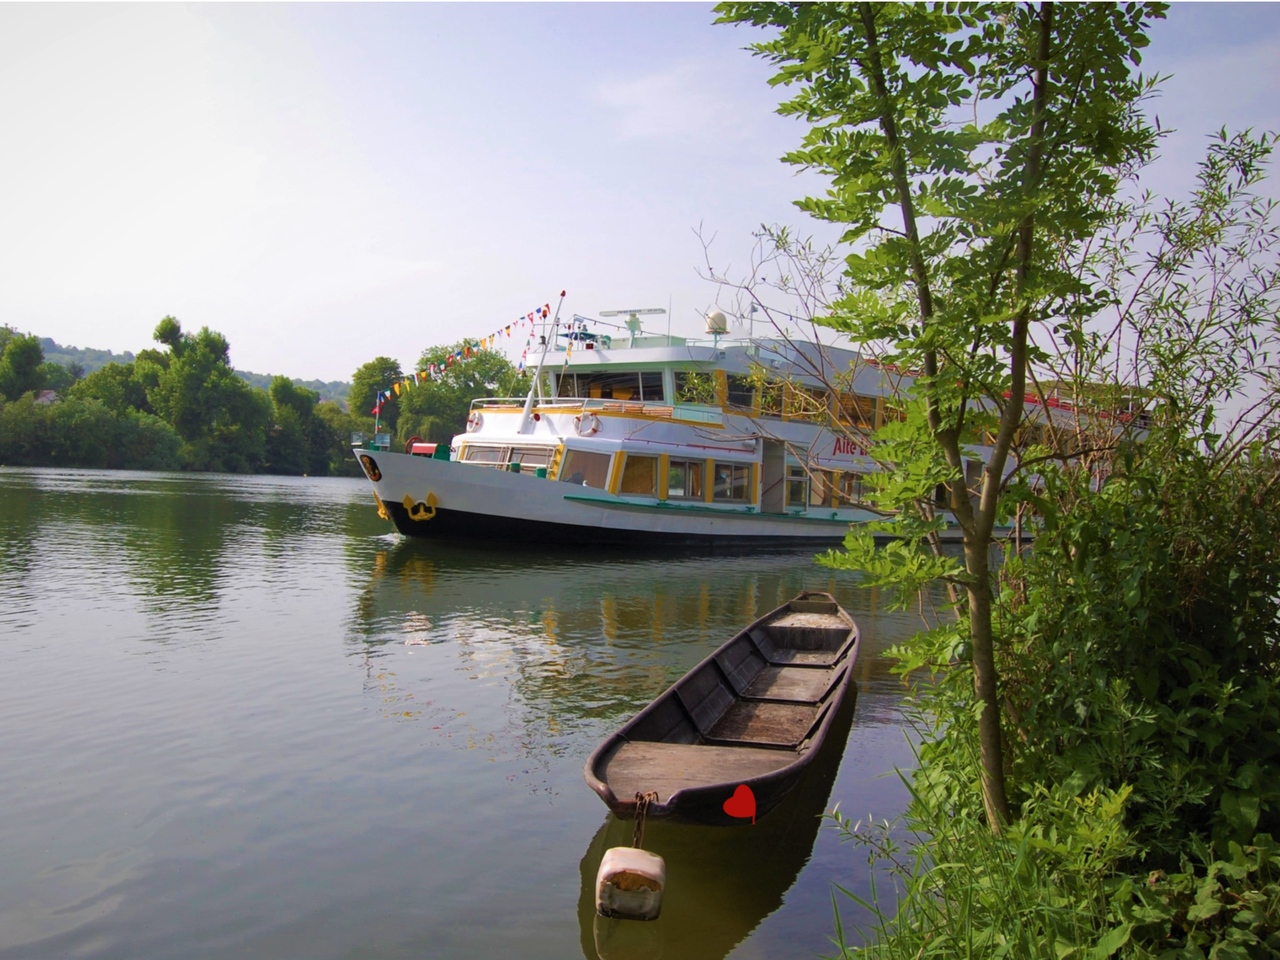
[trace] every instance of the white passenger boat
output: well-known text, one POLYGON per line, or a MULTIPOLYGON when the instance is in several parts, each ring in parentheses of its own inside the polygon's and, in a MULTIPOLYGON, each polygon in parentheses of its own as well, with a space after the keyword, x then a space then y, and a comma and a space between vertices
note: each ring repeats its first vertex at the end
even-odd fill
MULTIPOLYGON (((707 341, 642 334, 635 311, 629 312, 628 333, 612 337, 595 332, 581 319, 547 328, 533 388, 527 397, 475 399, 466 429, 448 447, 417 443, 393 453, 387 440, 355 451, 375 490, 380 511, 408 536, 539 543, 692 545, 838 542, 854 522, 880 519, 863 497, 863 480, 876 466, 863 439, 893 413, 887 401, 906 384, 903 374, 861 359, 855 351, 780 338, 731 337, 720 315, 712 314, 707 341), (839 391, 824 370, 841 372, 839 391), (701 391, 703 403, 682 400, 701 391)), ((986 448, 974 447, 970 469, 975 477, 985 460, 986 448)))

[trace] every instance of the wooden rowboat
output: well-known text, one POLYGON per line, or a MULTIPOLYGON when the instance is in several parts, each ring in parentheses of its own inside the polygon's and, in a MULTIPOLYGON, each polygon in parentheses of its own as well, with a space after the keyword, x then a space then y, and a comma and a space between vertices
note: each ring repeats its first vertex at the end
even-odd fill
POLYGON ((668 817, 719 825, 749 823, 728 814, 723 805, 745 784, 754 796, 757 818, 769 812, 793 786, 820 749, 828 729, 849 688, 859 643, 859 627, 827 593, 805 592, 752 623, 685 675, 597 748, 585 764, 584 779, 618 817, 634 818, 636 792, 656 792, 659 799, 648 806, 648 818, 668 817))

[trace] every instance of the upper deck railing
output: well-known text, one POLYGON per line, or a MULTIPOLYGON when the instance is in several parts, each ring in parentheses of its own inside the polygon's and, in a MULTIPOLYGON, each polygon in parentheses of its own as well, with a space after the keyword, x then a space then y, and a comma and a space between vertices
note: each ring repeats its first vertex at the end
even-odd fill
MULTIPOLYGON (((649 401, 630 401, 596 398, 557 397, 535 400, 533 409, 541 413, 557 413, 604 412, 628 414, 659 419, 671 419, 721 425, 725 422, 722 412, 717 408, 688 404, 668 404, 649 401)), ((525 398, 496 397, 474 399, 471 404, 471 411, 503 409, 515 410, 522 408, 525 398)))

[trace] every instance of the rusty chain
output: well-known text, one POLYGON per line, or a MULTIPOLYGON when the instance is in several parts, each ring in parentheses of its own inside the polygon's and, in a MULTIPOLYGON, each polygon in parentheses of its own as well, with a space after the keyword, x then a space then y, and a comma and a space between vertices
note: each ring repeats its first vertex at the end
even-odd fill
POLYGON ((644 834, 645 822, 649 805, 658 800, 658 793, 653 791, 642 793, 638 791, 635 796, 636 804, 635 826, 633 832, 633 848, 638 849, 642 848, 644 834))

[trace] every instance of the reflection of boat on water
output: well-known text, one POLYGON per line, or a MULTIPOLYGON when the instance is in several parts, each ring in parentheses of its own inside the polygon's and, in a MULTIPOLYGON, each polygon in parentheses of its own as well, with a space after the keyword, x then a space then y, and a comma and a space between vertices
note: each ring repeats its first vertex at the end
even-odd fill
POLYGON ((756 823, 718 830, 667 820, 652 821, 646 828, 644 847, 665 858, 667 877, 661 917, 653 922, 602 919, 595 913, 595 879, 601 859, 609 847, 630 845, 633 824, 609 814, 580 862, 581 888, 578 910, 582 951, 587 960, 655 960, 717 960, 726 956, 768 916, 778 909, 811 855, 843 755, 857 700, 850 694, 841 705, 830 726, 824 745, 797 785, 769 815, 756 823))
POLYGON ((675 817, 719 826, 736 823, 723 806, 745 786, 751 792, 751 815, 763 817, 792 789, 805 768, 819 754, 826 734, 848 688, 860 638, 856 624, 829 594, 806 591, 747 626, 686 674, 598 747, 583 769, 586 782, 618 816, 633 816, 640 794, 656 794, 649 808, 651 818, 675 817))

